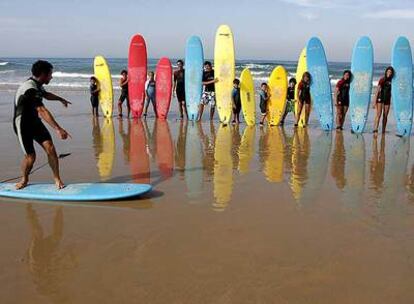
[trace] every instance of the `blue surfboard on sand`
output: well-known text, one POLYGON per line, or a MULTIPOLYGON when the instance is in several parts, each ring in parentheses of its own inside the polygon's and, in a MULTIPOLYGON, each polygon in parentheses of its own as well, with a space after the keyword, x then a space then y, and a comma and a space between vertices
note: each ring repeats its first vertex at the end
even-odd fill
POLYGON ((31 200, 43 200, 66 201, 103 201, 116 200, 134 197, 151 191, 152 186, 147 184, 97 183, 88 183, 70 184, 61 190, 57 190, 55 184, 29 184, 27 187, 20 190, 15 190, 15 183, 4 183, 0 185, 0 197, 4 197, 31 200))
POLYGON ((397 135, 402 136, 409 136, 411 132, 413 111, 413 68, 411 48, 408 40, 404 37, 399 37, 394 44, 392 52, 392 65, 395 71, 395 74, 392 81, 392 102, 394 115, 396 120, 397 130, 397 135))
POLYGON ((204 59, 202 42, 198 36, 191 36, 187 41, 186 45, 185 54, 185 90, 186 106, 189 120, 196 121, 198 114, 198 107, 201 100, 202 92, 202 88, 203 64, 204 59))
POLYGON ((354 133, 360 133, 364 132, 365 126, 367 121, 371 99, 374 57, 373 46, 369 37, 361 37, 354 46, 352 57, 351 72, 352 70, 353 78, 350 87, 350 103, 349 107, 351 119, 351 128, 354 133))
POLYGON ((311 75, 311 83, 310 88, 314 106, 316 110, 321 126, 323 130, 332 130, 333 126, 333 108, 332 101, 331 86, 329 77, 328 66, 324 49, 321 42, 318 38, 314 37, 309 40, 306 48, 307 50, 307 65, 308 71, 311 75))

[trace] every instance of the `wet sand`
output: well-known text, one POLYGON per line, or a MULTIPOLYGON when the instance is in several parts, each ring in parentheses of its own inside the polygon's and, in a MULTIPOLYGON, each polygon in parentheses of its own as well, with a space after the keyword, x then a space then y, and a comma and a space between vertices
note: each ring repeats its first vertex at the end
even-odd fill
MULTIPOLYGON (((65 142, 55 140, 59 153, 72 153, 60 162, 64 182, 151 182, 155 191, 139 199, 117 202, 73 204, 67 203, 46 203, 0 199, 1 244, 0 265, 0 303, 411 303, 414 299, 414 204, 414 164, 409 141, 394 137, 392 121, 387 135, 375 138, 370 134, 356 136, 346 132, 322 133, 315 122, 307 129, 294 132, 291 122, 284 128, 219 127, 218 123, 188 124, 176 121, 174 112, 169 122, 156 122, 151 116, 147 122, 116 119, 95 121, 90 117, 88 96, 83 92, 63 92, 75 105, 66 111, 48 102, 60 123, 71 132, 73 140, 65 142)), ((15 176, 22 156, 11 128, 10 117, 13 92, 1 91, 0 99, 1 180, 15 176)), ((32 182, 49 182, 50 172, 47 166, 33 174, 32 182)), ((37 164, 43 164, 46 158, 40 152, 37 164)))

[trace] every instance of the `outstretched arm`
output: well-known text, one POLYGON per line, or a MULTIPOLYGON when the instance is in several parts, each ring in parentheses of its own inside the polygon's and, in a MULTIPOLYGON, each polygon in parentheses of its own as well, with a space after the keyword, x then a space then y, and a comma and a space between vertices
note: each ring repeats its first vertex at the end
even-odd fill
POLYGON ((65 107, 72 103, 63 98, 57 95, 50 92, 45 92, 43 95, 44 98, 48 100, 53 100, 60 101, 63 105, 65 107))

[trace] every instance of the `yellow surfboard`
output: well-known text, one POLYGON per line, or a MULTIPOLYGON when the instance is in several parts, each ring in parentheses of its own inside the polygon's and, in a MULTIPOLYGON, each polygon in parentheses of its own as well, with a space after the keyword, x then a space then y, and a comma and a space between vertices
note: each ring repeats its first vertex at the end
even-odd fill
POLYGON ((231 118, 232 112, 232 99, 233 81, 235 77, 235 60, 234 43, 232 31, 228 25, 221 25, 217 30, 215 39, 214 60, 215 77, 219 80, 215 84, 216 104, 220 121, 224 124, 228 124, 231 118))
POLYGON ((270 76, 268 84, 271 94, 268 105, 268 119, 269 125, 274 126, 278 125, 282 118, 285 111, 286 105, 287 90, 288 84, 287 77, 287 73, 284 67, 278 65, 272 72, 270 76))
POLYGON ((238 169, 241 174, 245 174, 249 172, 250 163, 254 155, 255 151, 255 136, 256 130, 255 126, 246 126, 242 137, 241 142, 239 149, 239 162, 238 169))
POLYGON ((99 101, 104 117, 111 117, 113 110, 113 90, 111 74, 107 63, 104 57, 100 56, 96 56, 94 60, 94 73, 99 82, 100 91, 99 94, 99 101))
POLYGON ((264 164, 264 172, 266 179, 270 182, 279 183, 283 181, 284 155, 284 151, 285 147, 282 133, 279 127, 269 127, 267 130, 268 134, 267 138, 266 147, 268 152, 264 164))
POLYGON ((213 205, 213 209, 216 211, 223 211, 227 206, 231 199, 233 184, 233 172, 232 149, 232 135, 230 126, 220 125, 215 142, 214 155, 215 164, 214 165, 214 175, 213 179, 215 203, 213 205))
MULTIPOLYGON (((301 80, 303 75, 307 70, 306 52, 306 48, 304 48, 301 53, 299 59, 296 72, 296 78, 297 84, 295 90, 295 117, 297 117, 298 109, 298 86, 301 80)), ((303 107, 301 114, 299 122, 299 126, 302 127, 306 126, 307 122, 305 120, 305 112, 303 107)))
POLYGON ((113 123, 112 119, 108 118, 104 118, 103 125, 101 129, 100 139, 101 145, 101 149, 100 153, 98 157, 98 162, 97 164, 100 177, 102 181, 108 180, 111 177, 112 173, 115 154, 115 135, 113 123))
POLYGON ((250 70, 246 67, 242 72, 240 78, 240 93, 242 108, 243 113, 245 121, 248 126, 254 126, 256 122, 256 108, 255 97, 254 82, 250 70))

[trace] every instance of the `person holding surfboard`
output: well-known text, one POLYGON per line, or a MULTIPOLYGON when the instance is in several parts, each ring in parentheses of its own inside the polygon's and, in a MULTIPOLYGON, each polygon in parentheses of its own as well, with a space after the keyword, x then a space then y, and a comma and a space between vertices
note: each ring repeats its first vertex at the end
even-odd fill
POLYGON ((336 118, 337 130, 343 130, 344 121, 349 107, 349 97, 350 84, 352 80, 352 74, 350 70, 345 70, 342 78, 338 82, 336 86, 335 93, 336 114, 336 118))
POLYGON ((300 117, 304 106, 305 110, 305 121, 308 121, 308 119, 310 111, 311 99, 310 90, 311 76, 309 72, 304 72, 302 79, 299 84, 298 87, 298 108, 296 120, 294 126, 297 127, 299 123, 300 117))
POLYGON ((210 121, 212 121, 214 117, 215 109, 215 85, 218 81, 214 74, 214 70, 210 61, 205 61, 202 82, 204 86, 204 90, 202 96, 201 102, 199 108, 199 115, 197 120, 201 120, 204 109, 206 105, 210 104, 210 121))
POLYGON ((98 79, 94 76, 93 76, 91 77, 90 78, 90 92, 91 96, 90 98, 92 109, 92 113, 94 117, 98 117, 99 116, 98 112, 99 102, 99 92, 100 90, 99 83, 98 79))
POLYGON ((390 66, 386 68, 386 69, 383 77, 379 80, 377 89, 374 100, 374 108, 376 108, 376 115, 374 123, 374 127, 373 134, 378 133, 379 122, 381 118, 381 114, 383 116, 382 121, 382 133, 385 133, 386 129, 387 122, 387 118, 389 113, 391 101, 391 96, 392 80, 394 76, 394 68, 390 66))
POLYGON ((118 109, 119 117, 123 117, 122 109, 122 105, 125 100, 126 100, 127 108, 127 116, 129 119, 130 115, 130 107, 128 93, 128 81, 129 81, 128 77, 128 73, 126 70, 122 70, 121 73, 121 77, 119 83, 119 85, 121 89, 121 94, 118 101, 118 109))
POLYGON ((240 85, 240 80, 238 79, 234 79, 233 84, 232 98, 233 108, 233 119, 232 123, 235 124, 235 123, 239 124, 240 122, 239 116, 240 114, 241 108, 241 104, 240 85))
POLYGON ((184 113, 186 117, 188 120, 187 109, 186 111, 185 92, 185 73, 184 64, 183 60, 179 59, 181 60, 177 60, 177 67, 178 67, 176 71, 174 71, 174 80, 173 91, 177 99, 179 104, 180 117, 181 121, 184 117, 184 113))
POLYGON ((156 116, 156 104, 155 100, 156 84, 154 76, 154 72, 150 71, 148 74, 148 79, 145 84, 145 97, 146 101, 144 114, 144 118, 146 118, 149 105, 150 101, 152 103, 153 109, 156 116))
POLYGON ((295 91, 295 89, 297 82, 295 78, 291 78, 289 81, 289 83, 287 91, 287 101, 284 114, 280 122, 280 125, 283 126, 284 124, 284 122, 287 116, 290 112, 294 113, 295 91))
POLYGON ((19 87, 16 93, 14 107, 13 127, 25 156, 22 162, 22 178, 20 182, 16 184, 16 189, 21 189, 27 186, 29 180, 29 176, 34 164, 36 157, 34 146, 34 140, 44 149, 48 157, 49 164, 53 172, 55 184, 58 189, 64 188, 64 184, 60 177, 59 168, 59 162, 55 147, 53 143, 52 138, 48 130, 42 122, 42 119, 48 123, 57 133, 61 139, 66 140, 71 135, 57 123, 53 116, 43 104, 43 99, 60 101, 65 108, 71 103, 65 99, 52 93, 46 91, 43 86, 48 84, 52 79, 53 65, 46 61, 40 60, 34 63, 31 70, 32 76, 19 87))
POLYGON ((261 89, 259 93, 260 98, 260 102, 259 107, 260 105, 261 115, 262 117, 260 122, 260 126, 262 127, 266 118, 267 114, 268 104, 269 101, 271 96, 270 92, 269 87, 266 82, 261 84, 261 89))

